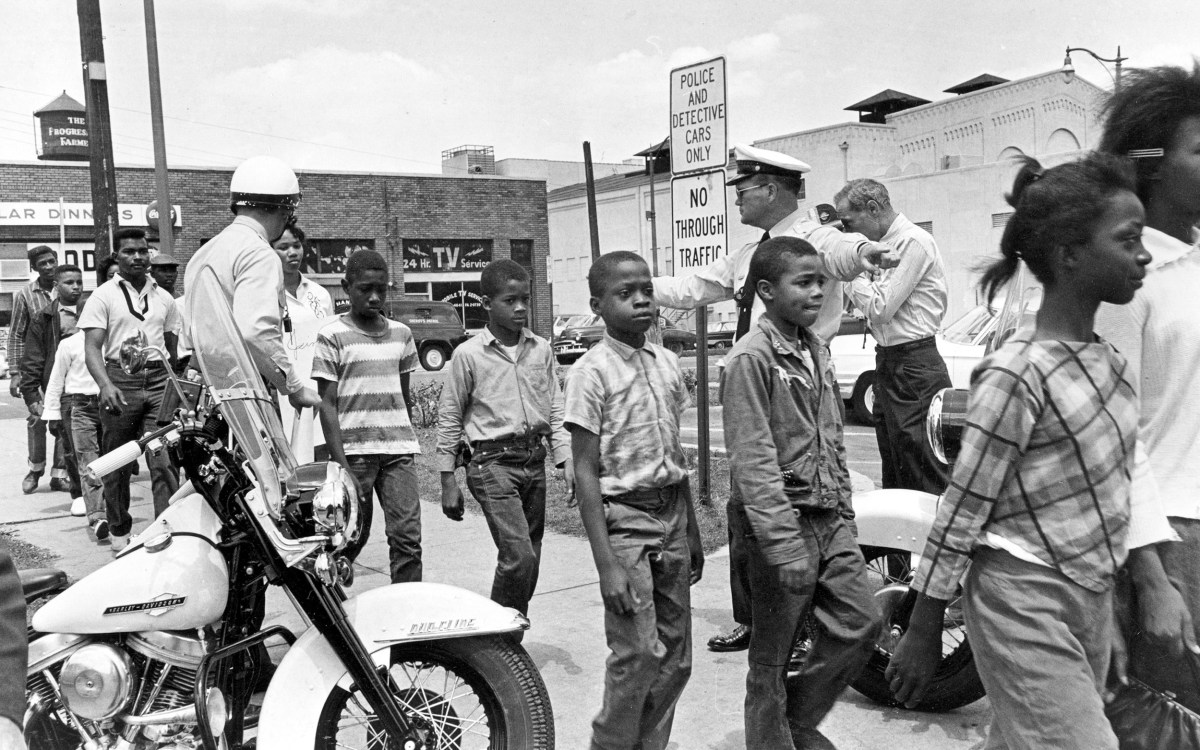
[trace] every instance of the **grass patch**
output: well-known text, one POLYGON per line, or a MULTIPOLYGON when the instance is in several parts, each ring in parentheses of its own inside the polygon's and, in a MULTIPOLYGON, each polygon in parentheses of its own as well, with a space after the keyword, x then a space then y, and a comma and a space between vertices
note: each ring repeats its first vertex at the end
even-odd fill
MULTIPOLYGON (((728 460, 724 457, 714 457, 710 463, 710 484, 711 496, 707 504, 702 503, 697 495, 698 481, 695 450, 685 450, 693 493, 697 501, 697 517, 704 553, 709 554, 727 543, 725 504, 729 486, 728 460)), ((546 464, 547 476, 546 521, 547 529, 580 538, 587 538, 577 508, 568 506, 565 481, 557 477, 549 457, 546 464)), ((416 432, 423 453, 417 462, 418 481, 421 497, 440 503, 441 492, 440 477, 432 459, 436 445, 436 429, 430 426, 416 426, 416 432)), ((457 477, 464 494, 466 512, 482 516, 480 508, 467 490, 463 471, 458 471, 457 477)))

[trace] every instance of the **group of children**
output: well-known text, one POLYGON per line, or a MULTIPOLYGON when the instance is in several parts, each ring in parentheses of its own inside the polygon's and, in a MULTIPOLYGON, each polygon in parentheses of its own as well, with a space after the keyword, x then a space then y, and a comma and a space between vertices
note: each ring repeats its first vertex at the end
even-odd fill
MULTIPOLYGON (((897 699, 915 705, 939 662, 945 606, 962 582, 963 608, 980 674, 992 700, 995 747, 1116 747, 1101 704, 1113 632, 1111 585, 1125 558, 1137 417, 1136 399, 1125 359, 1091 331, 1098 305, 1130 302, 1151 259, 1139 240, 1145 216, 1124 163, 1115 157, 1094 155, 1048 170, 1029 160, 1016 178, 1000 259, 983 277, 989 297, 1025 264, 1045 287, 1036 327, 1019 331, 976 368, 961 454, 913 585, 921 594, 888 672, 897 699)), ((690 586, 700 579, 704 562, 679 433, 680 416, 690 401, 677 357, 647 338, 657 314, 650 268, 638 254, 612 251, 593 263, 588 275, 591 309, 605 320, 606 336, 571 368, 561 393, 549 343, 527 330, 530 287, 527 271, 509 260, 494 261, 481 274, 488 328, 456 351, 441 399, 436 461, 442 477, 443 513, 461 520, 464 502, 454 472, 461 465, 499 550, 491 598, 526 613, 536 585, 544 523, 546 444, 572 484, 599 576, 609 650, 603 703, 593 723, 592 748, 660 750, 668 744, 675 708, 691 672, 690 586)), ((748 750, 832 747, 816 727, 871 654, 880 616, 857 542, 836 385, 826 345, 809 330, 823 301, 826 276, 818 251, 799 237, 777 237, 758 246, 750 271, 767 312, 729 353, 720 388, 731 471, 731 505, 749 550, 754 616, 744 714, 748 750), (818 631, 798 676, 787 680, 790 648, 811 609, 818 631)), ((320 335, 313 371, 324 399, 322 415, 332 457, 348 464, 364 490, 374 487, 386 513, 393 581, 420 579, 420 531, 407 374, 417 366, 410 333, 381 314, 387 282, 386 263, 369 250, 350 257, 345 283, 352 310, 320 335)))

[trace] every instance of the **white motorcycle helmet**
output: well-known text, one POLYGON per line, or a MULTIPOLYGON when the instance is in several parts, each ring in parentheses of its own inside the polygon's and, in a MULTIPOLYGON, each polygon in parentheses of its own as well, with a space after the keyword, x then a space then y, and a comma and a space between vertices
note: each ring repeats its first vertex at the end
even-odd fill
POLYGON ((290 167, 281 160, 270 156, 257 156, 245 160, 233 173, 230 185, 231 211, 240 206, 285 207, 294 211, 301 199, 301 193, 297 177, 290 167))

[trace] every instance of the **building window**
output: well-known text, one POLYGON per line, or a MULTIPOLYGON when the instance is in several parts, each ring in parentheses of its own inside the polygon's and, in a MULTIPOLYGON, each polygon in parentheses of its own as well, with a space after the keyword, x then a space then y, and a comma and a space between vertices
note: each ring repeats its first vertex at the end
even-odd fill
POLYGON ((512 260, 528 270, 532 273, 533 267, 533 240, 510 240, 510 256, 512 260))
POLYGON ((996 213, 992 215, 992 228, 1002 228, 1006 226, 1010 218, 1013 216, 1014 212, 1010 212, 996 213))

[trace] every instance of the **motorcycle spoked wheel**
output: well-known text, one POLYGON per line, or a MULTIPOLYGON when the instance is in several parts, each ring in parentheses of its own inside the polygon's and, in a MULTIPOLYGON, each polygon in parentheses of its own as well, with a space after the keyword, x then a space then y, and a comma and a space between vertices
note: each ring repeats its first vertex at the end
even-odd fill
MULTIPOLYGON (((391 648, 391 665, 388 670, 400 708, 417 726, 427 731, 427 750, 550 750, 554 747, 554 724, 548 694, 537 668, 527 653, 511 639, 502 635, 409 644, 391 648)), ((319 750, 391 750, 399 745, 389 742, 364 699, 351 684, 350 689, 335 688, 328 697, 320 718, 314 749, 319 750)), ((387 648, 375 653, 377 661, 388 654, 387 648)))
MULTIPOLYGON (((851 684, 854 689, 875 701, 890 706, 902 706, 895 699, 884 675, 896 644, 906 630, 916 593, 908 587, 912 577, 911 554, 906 551, 876 547, 862 547, 870 577, 876 586, 876 595, 883 617, 881 632, 869 661, 861 673, 851 684)), ((943 713, 972 703, 986 695, 977 671, 962 619, 960 601, 956 599, 950 602, 944 623, 942 657, 924 697, 914 710, 943 713)))

